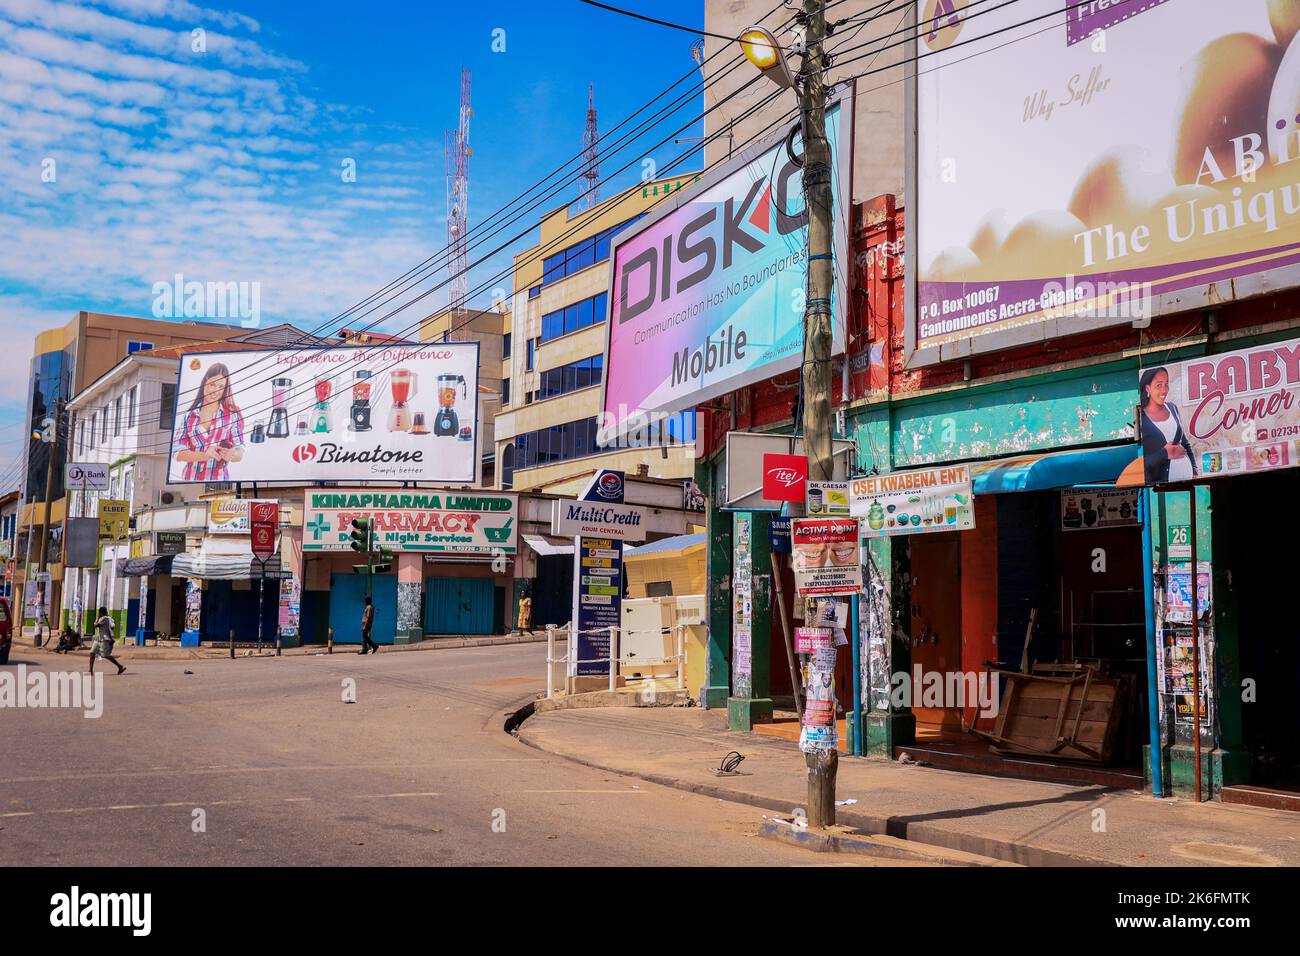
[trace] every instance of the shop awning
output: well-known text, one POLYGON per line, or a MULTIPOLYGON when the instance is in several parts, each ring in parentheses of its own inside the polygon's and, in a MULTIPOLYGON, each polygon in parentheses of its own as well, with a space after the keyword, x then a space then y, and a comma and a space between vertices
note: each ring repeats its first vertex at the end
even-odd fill
POLYGON ((541 535, 523 534, 523 539, 536 553, 542 556, 569 555, 574 554, 574 544, 572 540, 549 535, 541 535))
POLYGON ((1141 444, 1132 444, 1068 451, 1025 455, 970 465, 974 491, 977 495, 1067 488, 1077 485, 1115 481, 1125 469, 1141 456, 1141 444))
POLYGON ((119 559, 117 563, 117 570, 119 575, 125 577, 143 577, 159 575, 170 575, 175 555, 156 555, 141 557, 119 559))
MULTIPOLYGON (((256 580, 262 576, 261 564, 251 553, 231 554, 202 552, 198 554, 185 554, 173 556, 171 574, 176 577, 184 577, 208 580, 256 580)), ((290 570, 282 568, 279 554, 271 557, 266 564, 265 574, 267 578, 285 578, 293 576, 290 570)))

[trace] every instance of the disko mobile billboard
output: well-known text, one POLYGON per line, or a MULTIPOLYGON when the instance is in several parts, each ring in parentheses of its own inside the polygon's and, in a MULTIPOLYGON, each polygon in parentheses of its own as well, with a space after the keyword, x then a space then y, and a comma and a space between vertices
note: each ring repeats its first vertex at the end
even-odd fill
POLYGON ((182 356, 168 474, 168 483, 243 481, 431 481, 468 484, 477 481, 478 342, 214 352, 182 356))
POLYGON ((967 0, 928 0, 916 7, 922 20, 937 19, 917 37, 911 171, 908 346, 911 364, 927 364, 1114 325, 1147 324, 1151 317, 1300 283, 1300 13, 1294 0, 1073 0, 1024 0, 1010 5, 975 4, 967 0))
MULTIPOLYGON (((807 257, 807 212, 803 198, 800 167, 788 157, 783 128, 779 139, 740 154, 616 239, 612 255, 610 308, 603 394, 602 438, 636 430, 649 422, 649 413, 676 411, 799 366, 802 354, 807 257)), ((839 284, 846 274, 848 181, 851 110, 837 102, 827 109, 827 132, 833 164, 835 289, 833 295, 835 352, 843 352, 845 290, 839 284)))
POLYGON ((1143 369, 1139 380, 1141 432, 1145 481, 1149 485, 1300 466, 1300 338, 1143 369))

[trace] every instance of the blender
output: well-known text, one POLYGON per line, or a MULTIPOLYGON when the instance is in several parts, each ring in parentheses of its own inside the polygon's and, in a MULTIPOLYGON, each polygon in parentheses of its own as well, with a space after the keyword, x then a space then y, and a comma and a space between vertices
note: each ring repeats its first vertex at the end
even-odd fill
POLYGON ((412 414, 409 403, 418 392, 418 374, 405 369, 398 369, 392 373, 390 380, 393 402, 388 421, 389 432, 409 432, 412 426, 412 414))
POLYGON ((437 376, 437 386, 439 409, 434 424, 434 436, 457 436, 460 431, 459 419, 455 410, 457 385, 458 383, 463 397, 467 397, 467 386, 464 376, 445 374, 437 376))
POLYGON ((352 388, 352 402, 350 415, 351 421, 351 430, 355 432, 363 432, 371 430, 371 371, 363 369, 355 372, 352 388))
POLYGON ((332 381, 326 374, 320 374, 315 381, 315 391, 316 401, 313 418, 313 433, 330 433, 333 429, 333 417, 330 405, 330 399, 332 392, 332 381))
POLYGON ((290 432, 289 417, 285 405, 293 383, 289 378, 277 378, 272 380, 272 406, 269 423, 266 432, 266 437, 276 439, 289 437, 290 432))

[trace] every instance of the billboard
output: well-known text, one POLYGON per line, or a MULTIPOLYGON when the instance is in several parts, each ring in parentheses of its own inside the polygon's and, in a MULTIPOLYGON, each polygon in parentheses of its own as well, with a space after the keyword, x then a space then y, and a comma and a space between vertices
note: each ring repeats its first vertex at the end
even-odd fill
MULTIPOLYGON (((800 167, 788 157, 784 129, 776 141, 747 150, 614 240, 603 393, 602 439, 647 425, 650 413, 677 411, 799 366, 802 358, 807 256, 807 211, 804 205, 800 167)), ((847 274, 847 219, 851 110, 837 102, 827 108, 827 131, 833 166, 835 288, 833 294, 834 353, 844 351, 844 278, 847 274)))
POLYGON ((1152 317, 1298 284, 1300 265, 1300 54, 1293 3, 1276 0, 1143 0, 1063 4, 1060 0, 1030 0, 998 6, 931 0, 917 8, 938 21, 917 37, 911 158, 908 342, 911 364, 928 364, 1117 324, 1147 325, 1152 317))
POLYGON ((251 533, 250 508, 255 504, 266 504, 279 505, 275 499, 245 499, 227 495, 210 499, 209 506, 208 533, 212 535, 246 535, 251 533))
POLYGON ((100 540, 115 543, 127 541, 129 536, 130 502, 126 500, 100 498, 98 502, 98 535, 100 540))
POLYGON ((1158 484, 1300 466, 1300 338, 1143 369, 1139 381, 1141 434, 1145 483, 1158 484))
POLYGON ((508 555, 517 553, 518 512, 516 495, 481 492, 419 491, 396 489, 308 489, 304 497, 303 552, 346 551, 351 547, 351 521, 356 518, 370 518, 380 545, 393 551, 456 555, 508 555))
POLYGON ((477 481, 478 342, 216 352, 184 355, 181 359, 176 414, 169 458, 168 483, 251 481, 430 481, 472 483, 477 481))

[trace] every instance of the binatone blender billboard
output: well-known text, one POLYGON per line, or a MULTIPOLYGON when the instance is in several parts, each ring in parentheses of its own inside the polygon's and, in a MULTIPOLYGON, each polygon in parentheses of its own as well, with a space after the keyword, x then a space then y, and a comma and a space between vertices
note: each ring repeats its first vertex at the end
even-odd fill
POLYGON ((926 364, 1121 324, 1143 327, 1152 317, 1300 285, 1300 0, 1025 0, 1012 4, 985 4, 962 0, 927 0, 920 5, 910 115, 913 125, 908 249, 910 363, 926 364))
POLYGON ((210 482, 419 481, 470 484, 478 481, 477 388, 478 342, 194 353, 182 355, 168 472, 168 483, 210 482))

